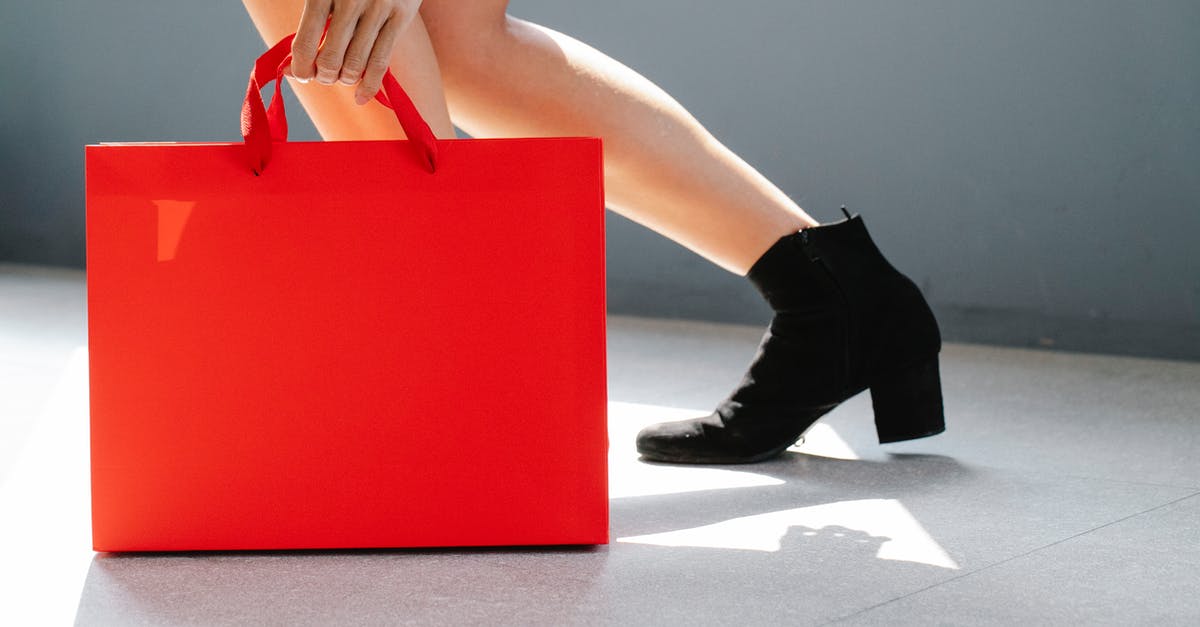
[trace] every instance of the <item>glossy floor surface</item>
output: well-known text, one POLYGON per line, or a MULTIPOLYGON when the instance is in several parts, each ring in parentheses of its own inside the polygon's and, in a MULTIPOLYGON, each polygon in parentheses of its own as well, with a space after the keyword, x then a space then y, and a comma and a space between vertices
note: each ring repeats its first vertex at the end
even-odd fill
POLYGON ((771 462, 738 467, 676 467, 638 462, 632 436, 644 423, 705 413, 735 384, 753 353, 760 331, 747 327, 611 317, 609 332, 612 544, 598 547, 131 555, 94 554, 89 547, 87 468, 87 372, 83 273, 78 272, 0 265, 0 624, 166 625, 283 624, 930 624, 1198 624, 1200 616, 1200 364, 949 344, 941 357, 949 431, 937 437, 882 447, 874 442, 869 396, 854 397, 809 431, 804 443, 771 462))

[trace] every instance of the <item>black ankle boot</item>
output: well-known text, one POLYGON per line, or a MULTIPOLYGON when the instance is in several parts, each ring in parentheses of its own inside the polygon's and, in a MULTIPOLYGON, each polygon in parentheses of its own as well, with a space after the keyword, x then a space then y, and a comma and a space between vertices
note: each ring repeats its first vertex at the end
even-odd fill
POLYGON ((638 433, 637 448, 645 460, 681 463, 747 463, 769 459, 794 444, 817 419, 850 397, 870 387, 879 442, 887 443, 934 435, 945 430, 938 365, 940 334, 934 317, 916 285, 890 265, 873 243, 860 217, 848 215, 845 221, 809 228, 781 238, 754 265, 747 275, 776 312, 761 342, 756 357, 738 388, 710 416, 649 426, 638 433))

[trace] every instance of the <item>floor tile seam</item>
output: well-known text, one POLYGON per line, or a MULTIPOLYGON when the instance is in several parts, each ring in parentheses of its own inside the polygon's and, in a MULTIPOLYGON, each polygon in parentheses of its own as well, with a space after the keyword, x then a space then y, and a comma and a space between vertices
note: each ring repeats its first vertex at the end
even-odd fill
POLYGON ((1198 491, 1123 517, 1055 541, 957 575, 913 591, 895 597, 840 617, 828 621, 824 624, 828 625, 846 621, 852 618, 904 599, 925 593, 936 588, 985 572, 1008 563, 1034 554, 1109 527, 1182 502, 1191 499, 1200 497, 1200 491, 1198 491))

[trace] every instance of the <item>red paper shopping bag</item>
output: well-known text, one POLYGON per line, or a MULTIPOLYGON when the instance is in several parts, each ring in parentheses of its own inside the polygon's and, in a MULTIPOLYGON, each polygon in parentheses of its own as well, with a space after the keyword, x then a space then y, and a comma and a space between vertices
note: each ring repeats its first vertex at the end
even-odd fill
POLYGON ((574 544, 607 543, 602 167, 600 141, 589 138, 436 140, 392 78, 383 98, 396 110, 410 141, 288 143, 279 91, 267 112, 258 94, 258 76, 276 80, 287 61, 290 37, 257 63, 243 116, 244 143, 99 145, 87 147, 87 239, 94 547, 103 551, 128 551, 574 544))

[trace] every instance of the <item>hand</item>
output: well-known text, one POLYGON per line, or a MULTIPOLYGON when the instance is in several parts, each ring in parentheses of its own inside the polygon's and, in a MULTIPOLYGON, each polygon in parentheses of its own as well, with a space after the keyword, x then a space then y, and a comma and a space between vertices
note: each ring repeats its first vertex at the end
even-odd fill
POLYGON ((361 105, 373 98, 380 88, 383 76, 388 67, 390 56, 399 36, 415 16, 420 6, 420 0, 307 0, 292 48, 291 74, 303 83, 315 77, 319 83, 333 85, 336 81, 349 85, 358 84, 355 101, 361 105), (317 48, 328 18, 329 28, 323 45, 317 48))

